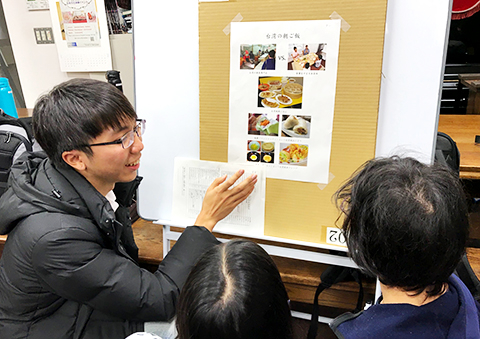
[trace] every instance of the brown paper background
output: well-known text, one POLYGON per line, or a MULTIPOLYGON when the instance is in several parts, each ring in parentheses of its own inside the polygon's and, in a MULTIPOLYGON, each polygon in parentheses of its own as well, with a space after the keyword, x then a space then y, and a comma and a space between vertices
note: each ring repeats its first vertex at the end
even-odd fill
POLYGON ((340 186, 363 162, 374 157, 385 25, 386 6, 387 0, 312 1, 302 2, 281 0, 271 1, 238 0, 226 2, 199 3, 199 31, 200 49, 199 54, 200 76, 200 158, 204 160, 228 162, 228 150, 230 37, 222 31, 237 14, 241 14, 244 22, 308 20, 329 20, 329 16, 335 11, 352 26, 346 33, 341 29, 330 166, 330 172, 335 177, 322 191, 318 184, 274 179, 266 179, 265 235, 306 242, 325 243, 325 226, 334 226, 339 213, 332 202, 331 197, 340 186))

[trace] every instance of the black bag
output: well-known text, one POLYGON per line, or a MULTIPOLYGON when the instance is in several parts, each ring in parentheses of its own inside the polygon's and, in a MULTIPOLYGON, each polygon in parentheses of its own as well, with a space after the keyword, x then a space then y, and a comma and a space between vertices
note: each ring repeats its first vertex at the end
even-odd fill
POLYGON ((449 167, 459 175, 460 163, 460 154, 455 142, 450 136, 442 132, 437 132, 437 138, 435 152, 435 162, 449 167))
MULTIPOLYGON (((441 164, 450 168, 459 175, 460 169, 460 153, 454 140, 448 135, 438 131, 435 153, 435 163, 441 164)), ((464 254, 456 268, 455 273, 467 287, 475 299, 479 301, 480 295, 480 282, 470 265, 466 254, 464 254)))
POLYGON ((477 302, 480 298, 480 281, 471 267, 466 254, 464 254, 461 260, 457 266, 454 273, 459 277, 469 290, 474 298, 477 302))
POLYGON ((317 288, 315 295, 311 320, 307 336, 307 339, 315 339, 317 334, 318 326, 319 306, 318 302, 320 293, 335 284, 346 281, 356 281, 359 285, 359 294, 356 307, 351 313, 357 313, 362 310, 364 297, 364 293, 362 281, 362 275, 358 269, 339 266, 329 266, 321 275, 321 282, 317 288))
POLYGON ((32 151, 34 141, 31 124, 31 118, 15 118, 5 114, 3 110, 0 109, 0 197, 6 189, 11 166, 20 155, 26 151, 32 151))

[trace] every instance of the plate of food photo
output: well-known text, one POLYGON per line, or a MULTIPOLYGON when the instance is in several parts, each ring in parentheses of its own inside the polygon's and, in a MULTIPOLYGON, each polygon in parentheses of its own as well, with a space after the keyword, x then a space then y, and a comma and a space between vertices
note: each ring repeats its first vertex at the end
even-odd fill
POLYGON ((261 157, 260 153, 251 151, 253 152, 248 152, 247 157, 247 161, 254 162, 260 162, 261 158, 261 157))
POLYGON ((259 93, 259 97, 264 98, 272 98, 276 96, 277 94, 275 92, 269 91, 263 91, 259 93))
POLYGON ((260 143, 257 141, 256 141, 253 140, 248 143, 248 149, 252 151, 258 151, 260 148, 260 143))
POLYGON ((298 165, 306 165, 307 161, 308 153, 308 145, 291 144, 281 150, 279 154, 279 161, 281 164, 298 165))
POLYGON ((262 105, 266 108, 278 108, 279 106, 278 102, 275 99, 271 98, 266 98, 261 101, 262 105))
POLYGON ((294 83, 290 82, 283 87, 283 94, 288 96, 293 99, 298 99, 302 97, 303 90, 303 86, 297 83, 293 82, 294 83))
POLYGON ((282 94, 278 94, 276 97, 277 102, 281 105, 287 106, 291 104, 294 101, 289 96, 282 94))
POLYGON ((272 163, 274 162, 274 158, 273 153, 262 153, 261 156, 261 162, 266 163, 272 163))
POLYGON ((281 81, 277 80, 272 80, 268 82, 269 85, 271 90, 280 90, 282 87, 281 81))
POLYGON ((258 87, 258 88, 260 91, 264 91, 268 90, 270 86, 267 84, 260 84, 258 87))
POLYGON ((268 119, 268 117, 264 115, 263 115, 258 118, 258 119, 255 127, 257 131, 263 132, 266 135, 278 135, 279 124, 277 120, 275 119, 268 119))
POLYGON ((300 117, 294 115, 290 115, 283 123, 282 128, 282 132, 286 134, 286 135, 290 137, 305 138, 309 138, 310 126, 310 122, 300 117))
POLYGON ((273 152, 275 147, 274 143, 272 142, 263 142, 262 145, 262 151, 265 152, 273 152))

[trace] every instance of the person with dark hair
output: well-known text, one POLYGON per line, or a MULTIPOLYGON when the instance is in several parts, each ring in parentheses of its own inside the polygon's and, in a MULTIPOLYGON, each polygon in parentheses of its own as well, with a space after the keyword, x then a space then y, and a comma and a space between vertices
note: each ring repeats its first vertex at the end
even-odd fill
POLYGON ((479 305, 464 284, 453 273, 464 252, 468 236, 469 224, 466 199, 459 179, 448 168, 437 165, 428 166, 410 158, 391 157, 372 160, 368 162, 338 190, 335 197, 340 209, 344 213, 343 229, 350 255, 356 264, 366 273, 379 279, 382 295, 376 304, 357 314, 347 313, 335 319, 330 325, 339 338, 423 338, 480 338, 479 305))
POLYGON ((303 51, 303 55, 307 55, 311 52, 310 51, 308 47, 308 45, 306 45, 304 50, 303 51))
POLYGON ((275 57, 276 53, 275 50, 270 50, 268 54, 268 59, 264 62, 262 66, 262 70, 275 70, 275 57))
POLYGON ((291 55, 293 60, 294 60, 300 56, 300 54, 297 50, 297 47, 295 47, 293 48, 294 52, 291 55))
POLYGON ((316 61, 310 67, 311 70, 325 70, 325 61, 322 56, 323 55, 318 55, 316 61))
POLYGON ((325 69, 326 65, 326 56, 323 50, 325 46, 324 44, 319 44, 317 51, 315 54, 317 55, 317 63, 319 59, 320 60, 320 64, 317 64, 316 67, 320 69, 325 69))
POLYGON ((300 55, 301 54, 297 51, 297 47, 294 46, 293 49, 294 51, 288 55, 288 59, 287 68, 289 70, 293 70, 293 64, 296 58, 297 59, 300 55))
POLYGON ((252 192, 257 177, 251 176, 232 188, 244 171, 239 171, 229 178, 223 177, 216 179, 206 192, 201 211, 193 227, 188 227, 153 275, 138 266, 138 250, 134 240, 128 207, 132 202, 132 197, 141 179, 137 175, 143 148, 142 138, 146 125, 145 120, 139 119, 127 98, 114 86, 106 82, 88 79, 73 79, 58 85, 38 100, 33 111, 33 127, 35 138, 46 153, 24 153, 11 169, 9 187, 0 199, 0 233, 8 236, 0 261, 0 337, 9 339, 22 338, 121 338, 144 329, 144 322, 168 320, 174 316, 177 299, 190 270, 199 256, 218 242, 211 232, 216 223, 225 217, 252 192))
POLYGON ((245 240, 233 240, 212 248, 201 257, 191 272, 180 295, 176 321, 176 325, 178 332, 178 339, 241 339, 245 338, 254 339, 293 339, 292 324, 287 293, 277 268, 271 257, 258 245, 253 242, 245 240))

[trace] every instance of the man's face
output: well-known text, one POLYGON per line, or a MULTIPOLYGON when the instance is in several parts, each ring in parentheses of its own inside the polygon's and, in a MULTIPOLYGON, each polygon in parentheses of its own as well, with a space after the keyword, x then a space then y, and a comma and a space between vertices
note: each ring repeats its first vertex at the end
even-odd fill
MULTIPOLYGON (((144 147, 143 143, 135 132, 133 144, 129 147, 124 149, 121 144, 115 144, 90 147, 94 155, 85 157, 85 170, 81 173, 100 193, 104 195, 114 187, 115 183, 120 182, 129 182, 135 179, 140 163, 141 152, 144 147)), ((118 130, 107 129, 96 138, 91 141, 91 144, 110 142, 120 139, 127 133, 131 131, 135 128, 136 124, 135 120, 128 121, 118 130)))

